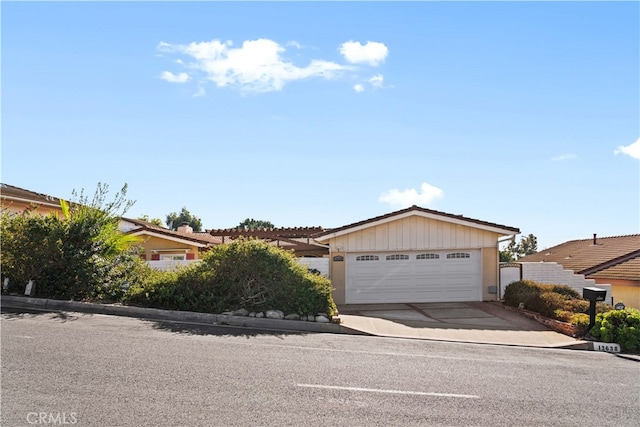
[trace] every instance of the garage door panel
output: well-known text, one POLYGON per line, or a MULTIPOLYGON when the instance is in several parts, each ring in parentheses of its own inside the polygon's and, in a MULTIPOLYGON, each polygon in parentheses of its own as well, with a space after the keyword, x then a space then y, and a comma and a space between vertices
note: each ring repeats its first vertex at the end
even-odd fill
POLYGON ((381 253, 374 255, 358 255, 352 254, 347 257, 347 276, 346 303, 423 302, 476 301, 481 299, 480 256, 479 250, 474 251, 452 252, 439 251, 425 252, 381 253))

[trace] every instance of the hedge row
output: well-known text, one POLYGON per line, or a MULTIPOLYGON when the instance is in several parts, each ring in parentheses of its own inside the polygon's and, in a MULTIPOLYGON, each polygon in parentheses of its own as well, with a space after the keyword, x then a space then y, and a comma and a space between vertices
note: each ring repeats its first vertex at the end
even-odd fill
POLYGON ((287 313, 307 314, 312 313, 325 313, 333 316, 337 310, 331 295, 331 282, 326 277, 311 273, 296 261, 293 254, 258 240, 237 239, 234 243, 217 246, 205 255, 201 262, 175 271, 155 274, 144 283, 131 287, 125 299, 125 303, 157 308, 216 313, 243 308, 255 312, 277 309, 287 313))
POLYGON ((566 285, 542 284, 529 280, 522 280, 510 284, 505 288, 504 301, 507 305, 517 307, 523 304, 526 309, 537 312, 546 317, 566 321, 568 316, 573 313, 587 313, 589 308, 589 302, 581 299, 580 294, 574 289, 566 285))

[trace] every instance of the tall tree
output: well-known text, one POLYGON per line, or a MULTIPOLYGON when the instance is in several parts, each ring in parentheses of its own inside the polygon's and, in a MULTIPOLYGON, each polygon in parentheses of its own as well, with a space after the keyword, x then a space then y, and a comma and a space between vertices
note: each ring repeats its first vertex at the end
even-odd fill
POLYGON ((517 244, 514 238, 504 249, 500 251, 500 262, 509 262, 514 261, 520 258, 537 252, 537 237, 530 233, 528 236, 522 237, 517 244))
POLYGON ((137 219, 156 225, 162 227, 163 225, 162 220, 158 218, 152 218, 152 219, 146 214, 140 215, 137 219))
POLYGON ((185 207, 178 213, 172 212, 166 216, 166 223, 167 227, 173 230, 177 230, 178 227, 186 223, 192 228, 194 232, 198 232, 202 230, 202 224, 201 219, 193 215, 185 207))
POLYGON ((537 238, 532 233, 527 236, 521 238, 518 249, 521 256, 531 255, 538 251, 537 246, 537 238))
POLYGON ((247 218, 236 227, 239 229, 270 229, 275 227, 271 222, 263 220, 258 220, 251 218, 247 218))

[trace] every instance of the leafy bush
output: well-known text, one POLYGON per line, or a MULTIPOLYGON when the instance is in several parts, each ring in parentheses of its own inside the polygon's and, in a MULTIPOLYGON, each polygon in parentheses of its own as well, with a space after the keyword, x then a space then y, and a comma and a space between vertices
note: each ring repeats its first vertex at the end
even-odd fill
POLYGON ((505 288, 504 299, 505 304, 516 307, 518 307, 521 302, 527 307, 529 301, 537 297, 542 291, 541 285, 539 283, 529 280, 520 280, 522 281, 517 281, 510 284, 505 288))
POLYGON ((543 288, 543 291, 536 298, 531 298, 525 303, 525 307, 530 310, 539 313, 543 316, 551 318, 555 318, 555 310, 565 310, 567 300, 567 296, 555 292, 549 291, 543 288))
POLYGON ((623 350, 640 350, 640 310, 629 308, 622 310, 611 310, 605 313, 601 313, 597 315, 594 327, 590 330, 590 334, 595 338, 605 342, 619 343, 623 350))
POLYGON ((574 313, 569 317, 568 322, 576 327, 576 333, 578 336, 582 336, 586 335, 587 331, 587 327, 589 326, 590 320, 590 315, 583 313, 574 313))
POLYGON ((581 299, 582 297, 578 291, 571 287, 566 285, 550 284, 552 285, 546 285, 550 287, 550 291, 566 296, 572 299, 581 299))
POLYGON ((168 273, 156 275, 145 283, 131 288, 126 298, 126 303, 160 308, 219 313, 223 311, 244 308, 250 311, 262 311, 270 309, 278 309, 288 313, 306 314, 323 312, 332 315, 337 311, 331 295, 332 288, 329 279, 308 272, 306 267, 299 264, 291 253, 257 240, 239 239, 230 244, 217 246, 205 255, 200 263, 168 273))
MULTIPOLYGON (((543 284, 528 280, 523 280, 509 284, 505 290, 504 298, 505 304, 517 307, 522 302, 526 309, 537 312, 543 316, 562 321, 571 323, 579 327, 587 328, 589 321, 588 311, 590 307, 590 302, 582 299, 577 291, 567 285, 543 284)), ((601 313, 609 311, 611 307, 605 303, 597 303, 596 312, 601 313)))
POLYGON ((122 207, 127 208, 133 203, 124 199, 126 184, 111 203, 105 203, 108 186, 99 184, 93 200, 89 201, 82 192, 77 202, 68 205, 64 200, 61 204, 63 214, 61 218, 53 214, 42 216, 29 209, 20 214, 2 213, 0 223, 2 243, 2 275, 9 279, 10 291, 20 292, 28 281, 33 279, 36 284, 36 296, 66 299, 111 299, 120 297, 116 288, 141 279, 134 276, 142 270, 136 249, 132 245, 138 240, 118 231, 119 216, 114 212, 122 207))

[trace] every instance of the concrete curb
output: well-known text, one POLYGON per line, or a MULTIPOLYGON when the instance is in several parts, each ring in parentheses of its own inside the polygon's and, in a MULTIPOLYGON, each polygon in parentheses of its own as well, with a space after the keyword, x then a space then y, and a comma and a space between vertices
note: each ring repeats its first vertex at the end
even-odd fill
POLYGON ((205 324, 244 327, 258 329, 282 331, 289 331, 363 335, 361 331, 354 330, 336 323, 320 323, 304 321, 258 318, 217 314, 168 310, 108 304, 101 304, 73 301, 69 301, 13 296, 1 296, 0 303, 2 307, 14 308, 69 311, 96 314, 113 315, 163 321, 191 322, 205 324))

